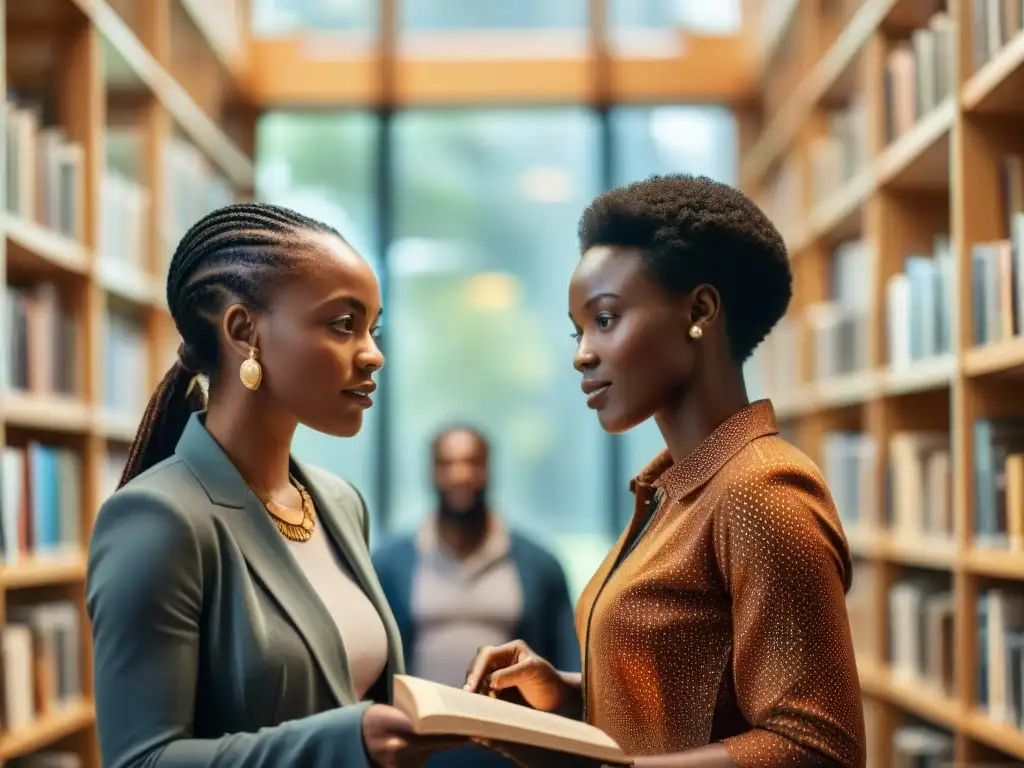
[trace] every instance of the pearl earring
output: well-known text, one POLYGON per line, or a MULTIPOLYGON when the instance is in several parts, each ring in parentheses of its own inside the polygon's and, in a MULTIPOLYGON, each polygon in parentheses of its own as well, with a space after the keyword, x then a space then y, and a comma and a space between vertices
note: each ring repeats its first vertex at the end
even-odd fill
POLYGON ((689 330, 689 335, 692 339, 696 340, 701 338, 703 334, 702 328, 698 324, 693 324, 689 330))

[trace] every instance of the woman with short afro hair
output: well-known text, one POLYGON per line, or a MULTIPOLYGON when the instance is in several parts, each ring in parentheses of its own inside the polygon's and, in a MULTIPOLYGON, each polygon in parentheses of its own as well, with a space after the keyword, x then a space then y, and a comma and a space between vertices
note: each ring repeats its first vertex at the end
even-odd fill
MULTIPOLYGON (((620 433, 654 417, 667 446, 631 483, 635 504, 633 518, 582 593, 575 615, 583 662, 583 675, 562 674, 520 641, 479 651, 467 674, 467 688, 483 692, 516 688, 532 707, 571 712, 611 735, 638 768, 825 765, 858 768, 866 763, 863 712, 845 598, 852 581, 851 555, 831 496, 819 470, 805 454, 781 438, 770 400, 748 401, 742 365, 784 315, 792 295, 792 276, 784 241, 764 213, 740 191, 702 176, 659 175, 603 193, 584 211, 578 228, 582 256, 570 283, 569 306, 578 346, 574 361, 588 402, 607 432, 620 433)), ((587 763, 564 756, 516 750, 513 756, 525 765, 566 766, 587 763)))

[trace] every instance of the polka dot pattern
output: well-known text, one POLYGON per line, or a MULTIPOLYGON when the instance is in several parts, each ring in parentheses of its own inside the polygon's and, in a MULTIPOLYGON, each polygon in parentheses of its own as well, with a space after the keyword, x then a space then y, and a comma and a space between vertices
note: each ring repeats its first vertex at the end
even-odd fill
POLYGON ((587 720, 611 735, 631 756, 670 754, 721 741, 736 765, 756 767, 834 764, 859 768, 865 764, 864 720, 845 600, 852 578, 851 556, 831 497, 816 465, 796 448, 779 438, 773 407, 768 400, 755 402, 726 421, 687 458, 674 464, 664 451, 630 485, 636 497, 634 518, 582 594, 576 610, 577 630, 584 653, 584 695, 587 720))

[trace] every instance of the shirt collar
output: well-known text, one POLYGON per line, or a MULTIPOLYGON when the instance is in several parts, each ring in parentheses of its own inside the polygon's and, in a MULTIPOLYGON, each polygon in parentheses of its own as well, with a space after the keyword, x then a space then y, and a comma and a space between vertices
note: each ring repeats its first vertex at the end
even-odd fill
POLYGON ((779 430, 771 400, 764 399, 753 402, 734 414, 721 424, 687 456, 674 463, 667 449, 654 458, 630 483, 630 490, 635 493, 640 486, 660 488, 675 500, 681 499, 708 482, 727 462, 749 443, 760 437, 777 434, 779 430))

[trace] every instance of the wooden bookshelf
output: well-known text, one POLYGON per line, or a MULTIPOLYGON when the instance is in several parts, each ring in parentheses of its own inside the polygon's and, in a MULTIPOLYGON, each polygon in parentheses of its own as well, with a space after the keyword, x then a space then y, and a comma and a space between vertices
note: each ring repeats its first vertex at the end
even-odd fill
POLYGON ((1024 152, 1024 35, 1020 3, 965 0, 862 0, 773 2, 786 13, 766 45, 760 77, 761 115, 751 119, 741 161, 741 185, 771 213, 787 240, 796 280, 791 312, 758 352, 786 434, 817 460, 830 483, 857 563, 849 606, 866 706, 870 765, 886 768, 909 756, 930 756, 941 765, 1015 764, 1024 761, 1024 711, 1020 632, 1024 626, 1024 460, 1012 419, 1024 417, 1024 160, 1024 152))
POLYGON ((0 628, 4 640, 0 721, 0 763, 46 752, 73 753, 84 768, 100 768, 94 721, 91 651, 85 604, 86 550, 94 514, 116 481, 148 396, 173 357, 178 340, 163 297, 166 262, 183 229, 214 207, 253 195, 253 122, 236 119, 244 103, 234 83, 245 66, 246 43, 225 38, 222 11, 236 0, 0 0, 5 91, 9 98, 0 127, 4 186, 0 191, 0 269, 4 277, 0 307, 3 359, 0 369, 0 510, 0 628), (44 685, 23 672, 40 661, 56 671, 53 685, 44 685), (57 632, 69 652, 44 655, 39 636, 57 632))

